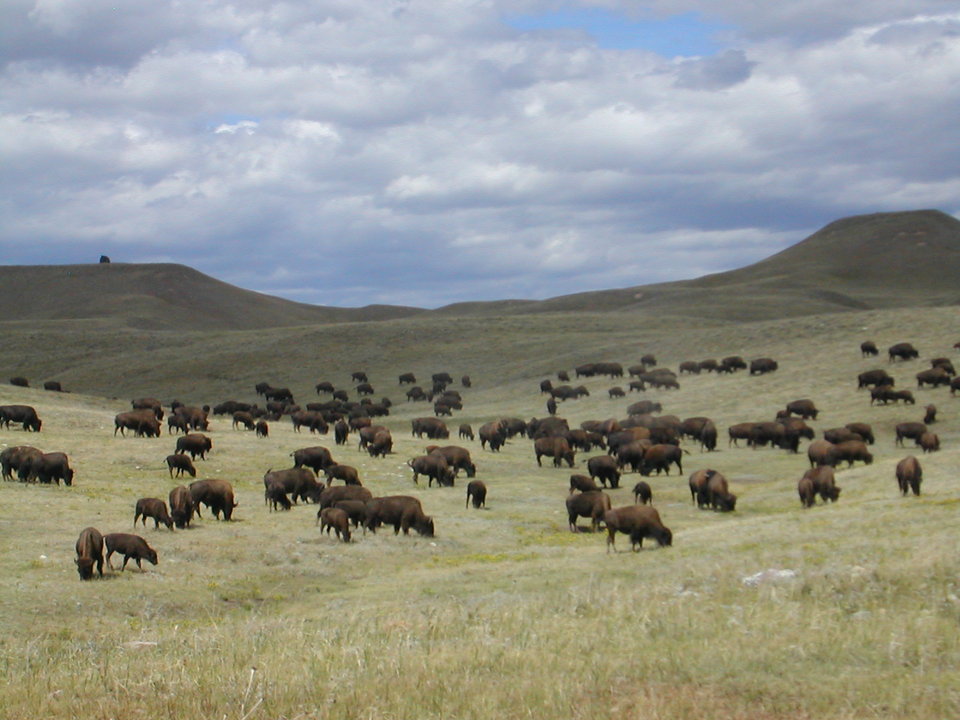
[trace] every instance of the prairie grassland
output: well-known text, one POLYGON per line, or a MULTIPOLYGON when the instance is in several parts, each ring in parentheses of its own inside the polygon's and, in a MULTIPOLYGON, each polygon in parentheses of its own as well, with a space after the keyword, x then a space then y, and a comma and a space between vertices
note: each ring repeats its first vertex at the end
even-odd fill
MULTIPOLYGON (((790 321, 691 328, 621 316, 562 316, 422 324, 418 321, 186 337, 175 348, 163 333, 139 337, 123 358, 113 354, 121 339, 91 343, 73 384, 97 378, 99 395, 59 394, 0 385, 0 403, 31 403, 45 421, 41 434, 0 430, 0 445, 28 444, 69 453, 78 474, 73 488, 4 482, 0 521, 0 707, 9 718, 451 718, 527 717, 942 718, 960 715, 960 490, 956 476, 960 447, 960 400, 941 389, 916 391, 913 375, 960 338, 955 308, 819 316, 790 321), (654 503, 674 535, 674 547, 630 553, 625 536, 608 555, 604 535, 568 532, 564 502, 570 470, 536 466, 529 440, 514 439, 497 455, 456 437, 458 423, 546 414, 536 382, 586 360, 633 362, 645 351, 655 351, 663 365, 733 353, 778 358, 781 370, 769 376, 682 376, 680 391, 646 391, 677 416, 709 415, 722 431, 719 451, 705 455, 687 442, 683 476, 653 477, 654 503), (137 497, 165 497, 174 485, 163 463, 174 439, 114 438, 111 418, 136 394, 214 403, 230 397, 252 400, 252 379, 291 385, 302 402, 318 378, 349 387, 349 370, 361 368, 396 405, 384 423, 395 435, 395 454, 378 460, 276 421, 267 440, 230 428, 229 419, 213 419, 213 454, 197 464, 201 477, 223 477, 234 483, 240 503, 230 524, 205 516, 188 531, 137 529, 159 553, 159 564, 80 583, 73 564, 75 537, 88 524, 107 532, 130 531, 137 497), (290 451, 312 444, 328 445, 340 462, 355 465, 374 494, 416 494, 437 523, 437 538, 357 533, 349 545, 319 533, 313 505, 271 514, 262 502, 262 473, 290 465, 290 451), (817 431, 856 420, 874 423, 874 464, 839 471, 840 502, 803 511, 795 492, 807 458, 769 449, 728 448, 724 431, 733 422, 770 419, 788 400, 812 397, 822 412, 817 431), (404 402, 395 375, 407 371, 471 373, 475 387, 463 391, 466 408, 451 421, 451 443, 468 446, 489 489, 487 510, 464 508, 464 477, 452 488, 414 487, 405 462, 429 443, 409 436, 409 419, 431 413, 428 405, 404 402), (894 447, 893 425, 921 417, 928 402, 938 404, 943 451, 923 457, 923 496, 900 498, 892 467, 914 449, 894 447), (702 466, 723 471, 740 499, 733 515, 699 511, 691 504, 686 476, 702 466), (919 399, 916 406, 871 407, 854 376, 870 367, 885 367, 919 399), (922 360, 888 366, 885 358, 861 359, 857 344, 870 337, 881 346, 908 339, 921 349, 922 360), (137 374, 123 368, 148 362, 136 352, 150 353, 152 370, 137 374)), ((562 404, 560 414, 572 422, 623 415, 628 400, 608 400, 606 389, 622 381, 590 378, 590 397, 562 404)), ((615 506, 629 503, 636 476, 629 474, 611 495, 615 506)), ((27 346, 26 336, 13 333, 6 349, 27 346)))

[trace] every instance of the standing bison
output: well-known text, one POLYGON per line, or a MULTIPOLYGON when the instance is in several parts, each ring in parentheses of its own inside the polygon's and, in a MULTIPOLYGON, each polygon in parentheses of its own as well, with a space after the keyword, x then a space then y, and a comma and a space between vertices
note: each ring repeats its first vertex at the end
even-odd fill
POLYGON ((542 466, 541 458, 544 456, 552 457, 554 467, 561 467, 562 462, 566 461, 571 469, 574 465, 575 457, 575 452, 570 446, 566 438, 560 437, 543 437, 535 439, 534 446, 535 454, 538 466, 542 466))
POLYGON ((895 473, 899 488, 903 496, 906 496, 911 490, 915 496, 920 496, 920 487, 922 480, 922 469, 920 464, 916 457, 912 456, 908 456, 900 461, 896 467, 895 473))
POLYGON ((200 511, 200 504, 206 505, 218 520, 222 513, 224 522, 231 520, 233 510, 238 504, 234 499, 234 494, 232 486, 228 481, 221 479, 206 479, 194 481, 189 487, 197 516, 202 517, 200 511))
POLYGON ((103 575, 103 537, 97 529, 92 527, 87 527, 81 531, 75 547, 77 555, 75 562, 81 580, 91 579, 93 575, 94 564, 101 578, 103 575))
POLYGON ((749 369, 749 375, 760 375, 769 373, 778 370, 778 362, 770 358, 759 358, 751 361, 749 369))
POLYGON ((893 362, 898 359, 902 361, 918 358, 919 354, 912 344, 908 342, 902 342, 893 345, 888 348, 888 354, 889 362, 893 362))
POLYGON ((576 522, 579 517, 590 518, 592 530, 596 532, 606 512, 612 507, 609 496, 601 491, 587 491, 567 496, 565 503, 568 514, 569 527, 572 532, 580 532, 576 522))
POLYGON ((158 562, 158 557, 156 551, 148 545, 142 537, 126 533, 111 533, 103 537, 107 551, 106 558, 107 564, 112 570, 111 557, 115 551, 124 556, 121 571, 125 569, 127 563, 130 559, 134 559, 139 569, 142 569, 141 561, 145 559, 155 566, 158 562))
POLYGON ((631 542, 631 549, 635 551, 642 546, 643 538, 655 539, 660 547, 667 547, 672 545, 672 533, 662 522, 658 512, 652 506, 636 504, 609 510, 604 514, 603 519, 608 532, 607 543, 607 553, 612 547, 615 552, 615 537, 618 532, 628 535, 631 542))
POLYGON ((424 514, 420 501, 412 496, 384 496, 370 500, 367 504, 367 520, 366 527, 373 532, 382 524, 393 525, 395 534, 399 534, 401 529, 406 536, 412 527, 420 536, 433 537, 435 533, 433 518, 424 514))

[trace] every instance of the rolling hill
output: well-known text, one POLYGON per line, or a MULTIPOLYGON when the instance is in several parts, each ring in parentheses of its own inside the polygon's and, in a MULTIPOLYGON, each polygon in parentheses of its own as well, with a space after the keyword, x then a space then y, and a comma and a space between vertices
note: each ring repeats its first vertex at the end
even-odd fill
POLYGON ((434 310, 380 305, 357 308, 324 307, 293 302, 231 286, 185 266, 172 264, 127 264, 0 267, 0 303, 5 318, 22 321, 95 320, 122 327, 142 329, 247 330, 307 325, 395 320, 423 315, 495 317, 550 312, 635 312, 719 321, 758 321, 828 312, 915 306, 940 306, 960 303, 960 292, 955 281, 960 274, 960 221, 938 210, 926 210, 858 216, 837 220, 806 239, 762 261, 743 268, 688 280, 566 295, 541 301, 521 300, 457 303, 434 310))

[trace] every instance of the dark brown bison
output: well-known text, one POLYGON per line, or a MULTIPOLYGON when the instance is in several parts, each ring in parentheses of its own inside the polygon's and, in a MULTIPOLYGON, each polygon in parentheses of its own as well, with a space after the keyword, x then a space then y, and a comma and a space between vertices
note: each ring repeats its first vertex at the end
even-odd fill
POLYGON ((691 495, 692 502, 696 503, 699 507, 704 507, 707 503, 707 484, 710 478, 718 472, 712 469, 702 469, 696 471, 689 476, 688 483, 691 495))
POLYGON ((560 437, 543 437, 537 438, 534 442, 534 451, 538 466, 542 466, 541 459, 544 456, 553 457, 553 466, 559 468, 565 459, 571 469, 574 465, 575 457, 575 452, 570 446, 566 438, 560 437))
POLYGON ((264 474, 263 481, 265 488, 273 484, 279 485, 285 495, 289 495, 295 505, 299 501, 318 501, 322 488, 318 483, 316 477, 312 471, 305 467, 295 467, 274 471, 270 469, 264 474))
POLYGON ((92 527, 82 529, 75 546, 77 556, 75 562, 81 580, 92 579, 94 564, 100 576, 103 577, 103 537, 97 529, 92 527))
POLYGON ((587 462, 587 468, 591 479, 597 478, 604 488, 609 483, 610 488, 615 489, 619 487, 620 477, 621 477, 618 465, 617 460, 609 455, 600 455, 589 458, 587 462))
POLYGON ((835 473, 833 468, 826 465, 809 469, 804 473, 801 484, 805 478, 810 481, 812 494, 809 499, 809 505, 806 501, 804 493, 801 489, 801 485, 798 484, 798 492, 804 505, 808 507, 813 505, 814 501, 813 495, 819 494, 823 502, 831 501, 836 502, 842 489, 835 485, 835 473))
POLYGON ((568 516, 568 521, 571 531, 578 532, 577 519, 581 517, 590 518, 592 531, 597 531, 605 513, 612 507, 609 496, 601 491, 587 491, 569 495, 566 499, 566 505, 568 516))
POLYGON ((191 477, 196 478, 196 469, 191 460, 186 454, 180 453, 167 455, 166 460, 170 477, 172 478, 176 469, 176 477, 182 477, 183 473, 187 472, 191 477))
POLYGON ((358 395, 365 395, 367 396, 375 394, 375 389, 370 383, 365 381, 357 385, 355 389, 358 395))
POLYGON ((428 488, 435 479, 439 486, 453 486, 456 473, 449 465, 443 454, 427 454, 410 459, 407 463, 413 471, 413 482, 418 485, 418 476, 423 475, 428 477, 428 488))
POLYGON ((267 422, 263 420, 256 421, 255 430, 256 436, 259 438, 264 438, 268 437, 269 433, 269 426, 267 422))
POLYGON ((770 358, 758 358, 751 361, 749 371, 749 375, 758 375, 765 374, 776 371, 778 368, 778 362, 770 358))
POLYGON ((315 387, 316 394, 327 393, 331 394, 335 392, 335 387, 331 382, 327 381, 321 381, 316 384, 315 387))
POLYGON ((943 368, 939 366, 922 371, 916 374, 918 388, 922 388, 925 384, 931 387, 944 386, 949 386, 951 381, 951 375, 943 368))
POLYGON ((21 423, 23 430, 30 431, 39 432, 43 423, 39 418, 36 411, 32 406, 24 405, 7 405, 5 406, 0 406, 0 424, 8 429, 11 422, 17 423, 21 423))
POLYGON ((209 427, 207 406, 202 407, 188 406, 179 406, 174 411, 182 420, 186 427, 192 430, 199 430, 203 431, 208 430, 209 427))
POLYGON ((937 409, 935 405, 930 404, 925 407, 925 415, 923 421, 926 425, 932 424, 936 422, 937 409))
POLYGON ((823 435, 823 439, 834 444, 851 440, 861 440, 865 439, 859 434, 846 427, 832 428, 824 431, 823 435))
POLYGON ((414 373, 404 373, 399 375, 399 385, 408 384, 416 384, 416 378, 414 373))
POLYGON ((716 359, 706 359, 698 362, 698 366, 701 372, 717 372, 720 365, 716 359))
POLYGON ((641 475, 649 476, 651 472, 655 470, 659 476, 661 471, 668 475, 670 465, 675 464, 678 468, 678 472, 682 474, 682 450, 675 445, 659 444, 651 447, 645 452, 642 465, 640 471, 641 475))
POLYGON ((348 514, 345 510, 334 507, 329 507, 321 510, 318 517, 321 531, 329 534, 331 529, 335 531, 337 538, 343 542, 350 542, 351 538, 350 527, 350 519, 348 514))
POLYGON ((893 362, 897 359, 903 361, 918 358, 919 354, 912 344, 908 342, 902 342, 893 345, 888 348, 888 352, 889 362, 893 362))
POLYGON ((367 516, 367 510, 366 501, 356 500, 338 500, 333 506, 346 512, 350 522, 354 528, 363 527, 363 533, 366 531, 365 527, 367 516))
POLYGON ((294 463, 294 467, 309 467, 317 474, 335 463, 329 450, 322 446, 312 446, 299 449, 291 453, 294 463))
POLYGON ((433 417, 424 417, 411 420, 411 425, 412 435, 421 438, 425 436, 430 439, 445 439, 449 438, 449 431, 445 423, 437 418, 433 417))
POLYGON ((483 482, 479 480, 472 480, 467 486, 465 507, 468 507, 472 499, 474 508, 478 509, 485 506, 485 500, 487 492, 487 488, 483 482))
POLYGON ((786 406, 786 410, 788 414, 797 415, 805 420, 810 419, 816 420, 818 415, 818 411, 813 401, 809 399, 803 399, 790 402, 786 406))
POLYGON ((608 391, 608 395, 610 399, 625 397, 625 392, 622 387, 617 386, 609 389, 608 391))
POLYGON ((701 370, 698 361, 684 361, 679 364, 679 374, 694 374, 699 375, 701 370))
POLYGON ((265 504, 267 504, 271 512, 280 510, 290 510, 292 506, 285 489, 281 481, 274 478, 264 480, 265 487, 264 494, 265 504))
POLYGON ((911 490, 915 496, 920 495, 920 486, 922 482, 922 468, 917 458, 913 456, 908 456, 900 461, 897 465, 895 471, 896 477, 900 491, 905 497, 911 490))
POLYGON ((170 514, 177 528, 183 529, 188 527, 194 512, 194 504, 192 496, 189 490, 186 486, 180 485, 171 490, 168 497, 169 503, 170 514))
POLYGON ((29 387, 29 383, 26 377, 19 376, 14 376, 9 379, 9 384, 14 386, 23 387, 29 387))
POLYGON ((832 455, 836 461, 835 465, 845 460, 848 464, 850 468, 855 461, 861 461, 867 464, 871 464, 874 458, 863 441, 852 441, 841 442, 833 446, 832 455))
POLYGON ((871 390, 871 406, 875 403, 880 403, 886 405, 892 402, 895 403, 901 401, 907 404, 915 404, 915 399, 911 392, 907 390, 896 391, 886 387, 878 387, 871 390))
POLYGON ((712 421, 708 421, 704 426, 700 434, 700 445, 701 451, 705 450, 709 452, 716 450, 717 440, 717 429, 715 425, 712 421))
POLYGON ((904 422, 896 425, 895 430, 896 435, 895 444, 902 447, 904 439, 913 439, 915 442, 919 440, 920 436, 927 432, 927 428, 925 424, 920 422, 904 422))
POLYGON ((155 524, 155 529, 159 529, 159 524, 163 523, 168 529, 173 530, 174 523, 168 511, 166 503, 162 500, 158 498, 141 498, 136 502, 135 509, 134 527, 136 527, 138 520, 142 520, 144 527, 146 527, 146 522, 148 517, 154 520, 155 524))
POLYGON ((743 369, 747 369, 747 364, 741 356, 729 356, 722 359, 717 370, 718 374, 722 373, 727 374, 731 374, 743 369))
POLYGON ((931 367, 941 367, 951 376, 957 375, 951 360, 946 357, 938 357, 931 359, 931 367))
POLYGON ((232 428, 235 429, 241 427, 246 430, 254 430, 256 422, 249 411, 235 411, 232 415, 232 428))
POLYGON ((206 453, 212 450, 212 440, 205 435, 198 433, 189 433, 177 439, 176 445, 175 449, 176 453, 188 453, 193 460, 198 456, 202 459, 206 459, 206 453))
POLYGON ((233 487, 228 481, 216 478, 193 481, 189 487, 197 516, 202 517, 200 510, 200 504, 206 505, 219 521, 222 512, 224 522, 231 520, 233 510, 239 504, 235 501, 233 487))
POLYGON ((494 452, 499 451, 506 441, 506 428, 500 420, 484 423, 478 430, 478 434, 482 449, 485 449, 489 444, 489 449, 494 452))
POLYGON ((462 469, 469 479, 476 476, 477 469, 471 458, 470 452, 465 448, 458 446, 447 446, 439 447, 431 446, 427 448, 427 454, 440 454, 444 456, 449 466, 453 469, 455 474, 462 469))
POLYGON ((64 392, 61 383, 57 381, 49 380, 51 381, 45 381, 43 385, 44 390, 56 392, 64 392))
POLYGON ((359 476, 358 470, 352 466, 341 464, 327 465, 324 471, 326 478, 326 484, 328 488, 334 479, 342 480, 347 485, 352 485, 357 486, 362 485, 359 476))
POLYGON ((879 355, 879 351, 876 345, 873 341, 865 341, 860 344, 860 348, 862 357, 875 356, 879 355))
POLYGON ((162 407, 162 405, 158 399, 150 397, 145 397, 132 400, 131 403, 132 410, 149 410, 153 412, 157 420, 163 420, 164 414, 162 407))
POLYGON ((871 445, 875 443, 875 439, 871 424, 859 422, 853 422, 851 423, 847 423, 844 427, 853 432, 861 436, 861 439, 871 445))
POLYGON ((141 560, 145 559, 155 566, 158 562, 158 557, 156 551, 148 545, 142 537, 126 533, 111 533, 103 537, 106 548, 106 563, 112 570, 111 558, 114 552, 122 554, 124 558, 121 568, 123 572, 128 561, 134 559, 138 568, 142 570, 141 560))
POLYGON ((929 431, 924 433, 916 440, 916 444, 925 452, 932 452, 940 450, 940 443, 938 435, 935 433, 929 431))
POLYGON ((737 496, 729 491, 728 483, 725 477, 718 472, 715 472, 708 477, 705 488, 705 504, 709 506, 713 509, 722 512, 730 512, 734 511, 736 506, 737 496))
POLYGON ((412 527, 420 536, 433 537, 435 533, 434 520, 424 513, 420 501, 416 498, 409 496, 383 496, 369 501, 367 505, 367 522, 366 527, 373 532, 382 524, 394 526, 395 535, 402 531, 406 536, 412 527))
POLYGON ((640 472, 643 466, 643 461, 647 451, 655 444, 647 439, 641 439, 618 446, 616 454, 618 467, 622 469, 628 466, 634 472, 640 472))
POLYGON ((44 453, 38 455, 32 455, 21 465, 18 473, 21 479, 29 480, 34 479, 43 484, 63 481, 64 485, 71 486, 74 478, 74 471, 69 465, 69 460, 67 454, 60 452, 44 453))
POLYGON ((681 436, 689 437, 695 440, 699 440, 703 427, 711 420, 703 416, 696 416, 684 419, 679 426, 679 432, 681 436))
POLYGON ((336 422, 334 426, 334 431, 335 443, 338 445, 346 445, 349 436, 350 428, 347 422, 345 422, 342 418, 336 422))
POLYGON ((464 423, 459 426, 458 430, 458 434, 459 438, 464 439, 474 440, 475 436, 472 428, 470 424, 464 423))
POLYGON ((729 426, 728 431, 728 446, 732 445, 738 447, 738 440, 747 440, 749 445, 753 428, 759 423, 753 422, 746 422, 744 423, 739 423, 729 426))
POLYGON ((953 397, 957 391, 960 391, 960 376, 955 377, 951 380, 950 387, 950 393, 953 397))
POLYGON ((857 377, 858 381, 858 390, 867 387, 874 387, 893 385, 893 378, 888 374, 886 370, 880 369, 875 369, 860 373, 857 377))
POLYGON ((604 514, 603 519, 607 529, 607 552, 612 548, 615 552, 615 537, 618 532, 628 535, 631 542, 631 549, 635 551, 642 546, 643 539, 648 537, 655 540, 662 547, 672 546, 672 532, 664 526, 658 512, 652 506, 635 504, 609 510, 604 514))
POLYGON ((649 484, 644 481, 639 481, 634 486, 633 491, 635 503, 644 504, 648 504, 652 503, 652 490, 649 484))
POLYGON ((580 474, 572 474, 570 477, 570 484, 569 486, 571 494, 578 491, 580 492, 599 491, 600 488, 591 477, 580 474))
POLYGON ((814 440, 808 447, 807 451, 809 462, 811 467, 826 465, 832 467, 836 465, 838 461, 834 450, 837 446, 832 443, 825 440, 814 440))
POLYGON ((334 486, 328 487, 321 492, 319 503, 320 508, 330 507, 341 501, 351 500, 365 503, 372 499, 372 494, 369 489, 359 485, 345 485, 341 486, 334 486))

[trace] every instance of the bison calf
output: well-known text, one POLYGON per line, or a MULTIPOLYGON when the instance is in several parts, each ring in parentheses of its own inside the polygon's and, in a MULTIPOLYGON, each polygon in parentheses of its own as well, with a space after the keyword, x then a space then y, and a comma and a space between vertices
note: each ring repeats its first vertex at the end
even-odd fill
POLYGON ((114 552, 122 554, 124 558, 121 568, 123 572, 128 561, 132 558, 136 561, 138 568, 142 570, 141 560, 145 559, 155 566, 158 562, 158 557, 156 551, 148 545, 142 537, 126 533, 110 533, 103 538, 107 549, 106 560, 108 567, 112 569, 111 557, 114 552))
POLYGON ((156 498, 141 498, 136 502, 134 525, 136 527, 138 521, 142 519, 144 527, 146 526, 146 521, 148 517, 154 519, 156 530, 161 522, 169 529, 173 530, 173 521, 168 511, 166 503, 160 499, 156 498))
POLYGON ((330 533, 331 528, 334 530, 338 538, 344 542, 350 542, 351 537, 349 515, 342 509, 331 507, 321 509, 319 517, 321 532, 330 533))
POLYGON ((478 480, 473 480, 468 483, 467 487, 465 508, 469 505, 472 499, 474 508, 478 509, 485 506, 485 501, 487 489, 484 483, 478 480))

